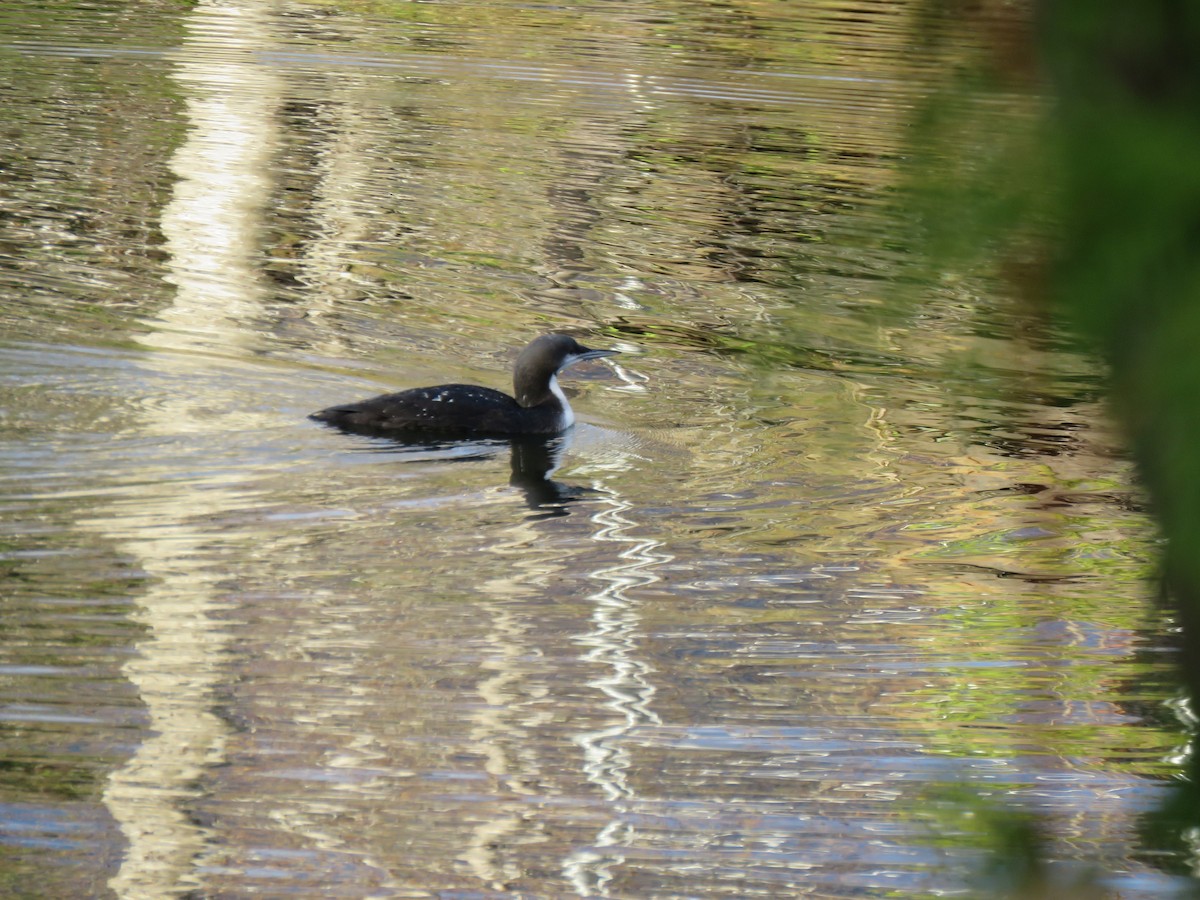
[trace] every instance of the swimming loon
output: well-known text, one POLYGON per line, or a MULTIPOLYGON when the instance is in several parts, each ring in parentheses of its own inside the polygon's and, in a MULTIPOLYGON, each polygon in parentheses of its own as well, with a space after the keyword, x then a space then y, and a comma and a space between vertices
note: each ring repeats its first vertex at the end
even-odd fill
POLYGON ((312 414, 309 418, 346 430, 373 434, 410 433, 500 435, 549 435, 564 431, 574 423, 574 414, 557 381, 556 374, 574 363, 615 354, 620 351, 586 348, 565 334, 548 334, 537 338, 524 348, 515 362, 513 378, 515 398, 497 390, 473 385, 447 384, 408 390, 380 396, 357 403, 334 406, 312 414))

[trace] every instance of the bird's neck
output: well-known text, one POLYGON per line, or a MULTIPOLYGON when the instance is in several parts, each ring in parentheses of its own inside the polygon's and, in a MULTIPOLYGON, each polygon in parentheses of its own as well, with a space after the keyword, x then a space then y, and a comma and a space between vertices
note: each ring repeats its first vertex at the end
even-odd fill
POLYGON ((561 430, 573 424, 575 417, 568 400, 557 380, 556 375, 552 374, 547 382, 543 377, 518 377, 514 382, 515 396, 518 404, 527 409, 536 408, 540 411, 558 410, 561 430))

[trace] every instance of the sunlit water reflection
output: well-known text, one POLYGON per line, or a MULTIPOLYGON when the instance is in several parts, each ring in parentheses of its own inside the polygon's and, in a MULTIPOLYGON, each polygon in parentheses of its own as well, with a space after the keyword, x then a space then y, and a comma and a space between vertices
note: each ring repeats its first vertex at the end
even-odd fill
POLYGON ((2 94, 12 127, 0 134, 0 276, 4 634, 0 641, 0 722, 4 727, 0 884, 44 896, 595 896, 908 895, 965 890, 990 841, 953 784, 1038 816, 1055 860, 1100 866, 1127 896, 1166 896, 1183 864, 1137 830, 1176 768, 1184 737, 1171 706, 1170 648, 1145 586, 1155 540, 1103 415, 1097 367, 979 284, 953 280, 911 308, 887 305, 905 257, 904 224, 888 210, 907 120, 927 79, 902 5, 818 11, 771 3, 738 13, 668 3, 586 7, 420 4, 388 9, 205 3, 179 10, 97 4, 3 17, 2 94), (304 420, 308 411, 396 386, 459 380, 504 387, 514 350, 548 329, 572 330, 627 353, 566 378, 582 423, 565 442, 409 445, 339 434, 304 420))

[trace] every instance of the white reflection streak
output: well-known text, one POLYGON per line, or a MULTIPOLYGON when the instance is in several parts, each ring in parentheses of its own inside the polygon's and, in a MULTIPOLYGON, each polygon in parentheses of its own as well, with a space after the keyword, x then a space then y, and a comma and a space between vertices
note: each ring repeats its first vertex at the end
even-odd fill
POLYGON ((584 757, 584 772, 590 782, 598 786, 612 806, 614 818, 600 831, 591 847, 575 851, 563 863, 564 874, 581 897, 607 896, 613 869, 625 860, 618 847, 631 844, 637 829, 627 819, 630 803, 636 795, 628 780, 631 759, 623 739, 642 726, 662 723, 649 706, 656 691, 650 679, 653 668, 637 656, 637 638, 640 622, 637 601, 629 597, 627 591, 659 580, 648 570, 671 560, 670 555, 654 552, 662 545, 657 539, 633 537, 626 532, 636 524, 624 515, 632 506, 609 493, 611 508, 599 512, 592 520, 602 526, 593 539, 630 545, 619 554, 618 564, 591 573, 589 577, 607 584, 592 597, 594 604, 590 630, 576 640, 590 649, 582 659, 607 666, 611 672, 587 683, 605 695, 605 705, 618 719, 611 727, 576 735, 584 757))
MULTIPOLYGON (((536 558, 528 558, 528 548, 537 545, 539 533, 534 520, 528 517, 508 530, 507 540, 493 544, 490 551, 499 555, 503 563, 495 568, 500 574, 481 585, 480 592, 490 598, 477 605, 481 615, 487 615, 491 624, 485 643, 493 652, 481 662, 481 670, 490 673, 476 688, 483 702, 470 733, 471 744, 485 756, 484 768, 499 790, 515 795, 530 794, 526 784, 538 775, 535 743, 529 739, 528 730, 546 720, 547 714, 527 713, 519 699, 521 691, 534 703, 548 693, 544 685, 530 684, 524 675, 522 662, 533 652, 528 635, 528 619, 512 612, 512 601, 530 595, 553 570, 536 558)), ((461 856, 474 875, 495 891, 505 891, 521 874, 515 861, 503 857, 504 848, 516 842, 516 835, 527 826, 527 818, 511 803, 496 803, 471 831, 471 837, 461 856)))
MULTIPOLYGON (((147 629, 138 654, 123 667, 149 713, 151 733, 125 765, 111 774, 102 798, 128 841, 125 858, 107 886, 120 898, 160 898, 197 890, 201 882, 194 871, 206 846, 207 830, 189 819, 186 803, 198 795, 196 781, 224 756, 226 728, 212 710, 227 639, 213 615, 220 580, 229 575, 218 567, 212 545, 217 538, 195 522, 230 507, 230 491, 240 488, 237 473, 194 481, 146 479, 140 493, 120 510, 98 510, 89 526, 116 536, 154 579, 134 618, 147 629)), ((188 350, 228 349, 254 338, 248 327, 262 310, 254 258, 267 190, 265 176, 275 138, 274 112, 280 95, 272 78, 251 61, 249 53, 266 41, 267 20, 260 9, 201 2, 186 20, 188 30, 174 75, 185 92, 188 133, 170 163, 177 180, 161 220, 176 295, 141 341, 161 352, 148 354, 143 365, 154 373, 198 373, 204 363, 188 350)), ((163 392, 144 412, 142 427, 148 434, 211 433, 216 439, 231 427, 227 414, 239 411, 235 397, 163 392)))

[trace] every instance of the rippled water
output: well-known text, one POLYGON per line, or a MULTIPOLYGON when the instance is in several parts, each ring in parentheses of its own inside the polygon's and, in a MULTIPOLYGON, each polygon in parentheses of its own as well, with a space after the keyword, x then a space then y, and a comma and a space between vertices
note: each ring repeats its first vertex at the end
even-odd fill
POLYGON ((1127 897, 1168 896, 1186 862, 1141 834, 1138 817, 1159 802, 1185 738, 1174 712, 1168 631, 1146 589, 1155 539, 1103 410, 1098 367, 989 286, 960 277, 901 305, 908 226, 891 205, 909 121, 939 73, 916 49, 910 6, 699 5, 649 1, 597 4, 82 4, 1 13, 0 246, 0 486, 4 631, 0 635, 0 889, 21 896, 919 896, 978 887, 995 839, 979 821, 980 802, 1033 813, 1053 861, 1097 868, 1127 897), (495 442, 410 447, 336 433, 305 420, 308 411, 396 387, 459 380, 504 387, 516 349, 543 330, 566 330, 624 355, 570 373, 580 426, 550 449, 495 442))

